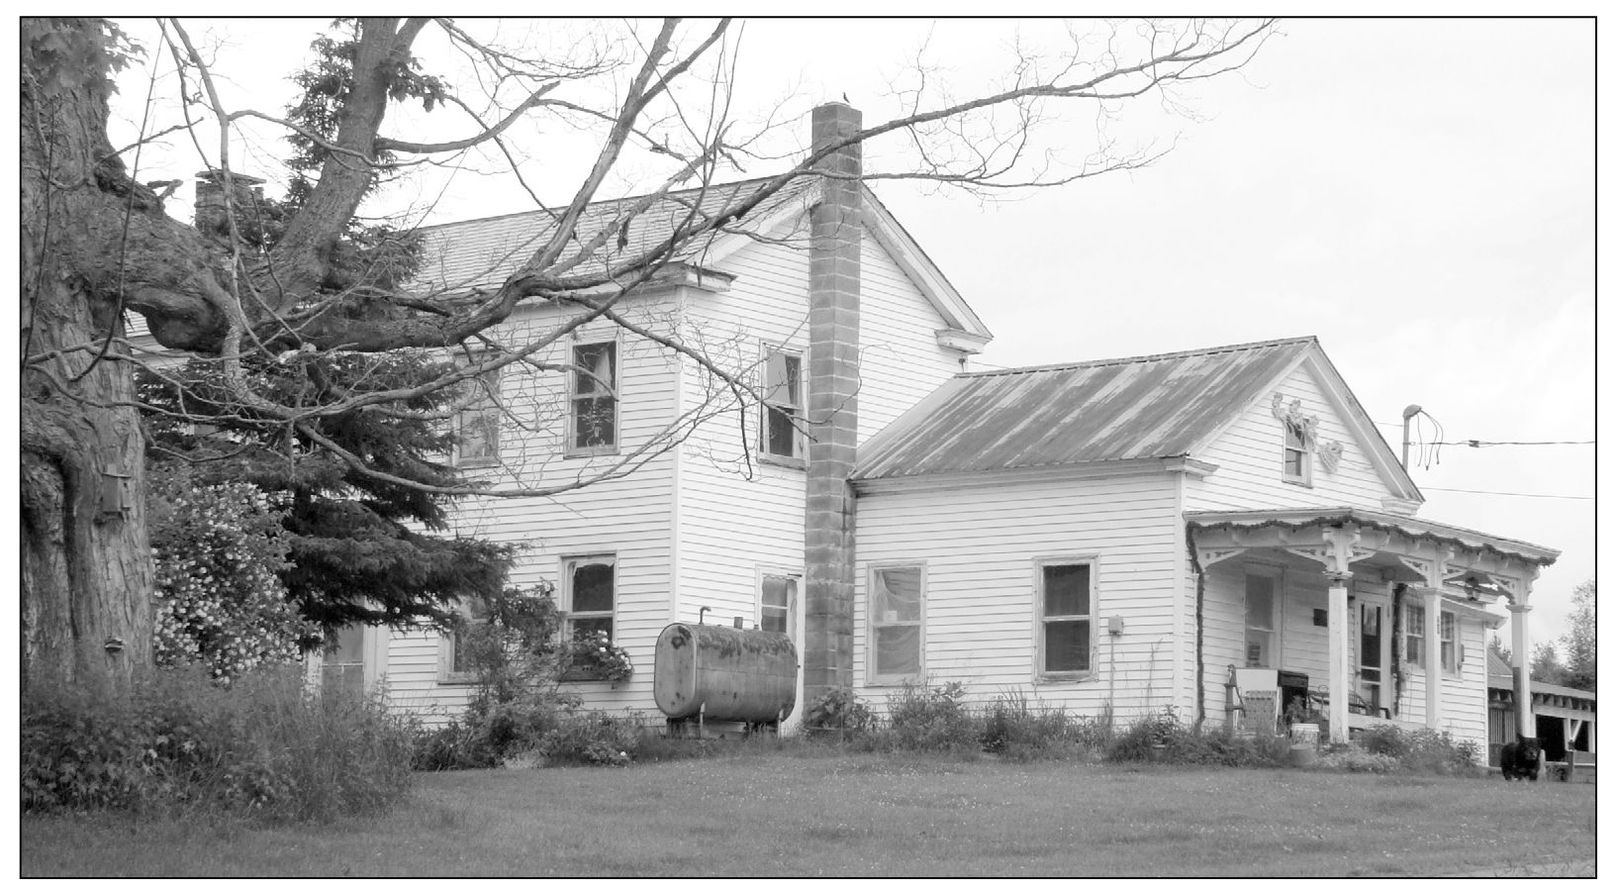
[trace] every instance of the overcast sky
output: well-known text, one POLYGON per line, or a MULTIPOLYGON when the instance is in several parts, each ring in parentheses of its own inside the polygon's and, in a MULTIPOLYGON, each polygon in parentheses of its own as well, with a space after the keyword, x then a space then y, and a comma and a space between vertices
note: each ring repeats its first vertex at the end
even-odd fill
MULTIPOLYGON (((1421 405, 1423 438, 1456 441, 1588 442, 1595 439, 1595 25, 1579 20, 1301 20, 1287 21, 1242 74, 1206 83, 1187 94, 1197 119, 1164 114, 1157 106, 1130 111, 1117 125, 1124 134, 1154 136, 1174 150, 1153 166, 996 203, 893 181, 874 188, 997 335, 978 367, 1053 363, 1179 350, 1313 333, 1397 453, 1404 406, 1421 405)), ((1595 574, 1595 449, 1592 445, 1446 446, 1413 459, 1413 476, 1428 499, 1418 516, 1561 549, 1562 557, 1534 586, 1531 634, 1541 641, 1563 633, 1571 589, 1595 574)), ((1007 23, 946 22, 928 32, 927 22, 752 21, 741 46, 738 109, 802 108, 846 94, 872 124, 896 106, 889 90, 924 39, 962 96, 1007 59, 1007 23)), ((228 104, 280 111, 293 95, 286 77, 304 56, 313 22, 196 23, 192 33, 212 46, 221 40, 228 104)), ((528 210, 528 197, 510 178, 461 174, 395 198, 435 205, 433 222, 528 210)), ((547 203, 568 198, 586 156, 554 151, 554 141, 525 161, 525 175, 547 203)), ((189 144, 147 151, 141 180, 189 176, 202 167, 189 144)), ((147 85, 141 71, 124 76, 118 113, 133 134, 147 85)), ((242 173, 285 153, 263 134, 233 149, 242 173)), ((1091 110, 1065 123, 1077 142, 1095 133, 1091 110)), ((1022 35, 1035 40, 1059 33, 1053 21, 1023 22, 1022 35)), ((128 23, 148 48, 158 45, 152 24, 128 23)), ((898 157, 874 145, 871 159, 879 165, 898 157)), ((755 165, 736 177, 775 172, 755 165)))

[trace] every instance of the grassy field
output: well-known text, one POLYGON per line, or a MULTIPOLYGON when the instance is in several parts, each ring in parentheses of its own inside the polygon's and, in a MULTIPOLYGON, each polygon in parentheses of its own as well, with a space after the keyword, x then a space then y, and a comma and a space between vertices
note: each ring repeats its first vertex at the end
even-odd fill
POLYGON ((762 876, 1057 875, 1096 876, 1422 876, 1533 871, 1555 875, 1590 874, 1595 854, 1595 785, 1267 770, 1223 770, 948 761, 845 754, 806 755, 790 752, 603 769, 502 770, 422 775, 412 802, 383 819, 267 829, 110 817, 24 817, 20 834, 22 876, 762 876))

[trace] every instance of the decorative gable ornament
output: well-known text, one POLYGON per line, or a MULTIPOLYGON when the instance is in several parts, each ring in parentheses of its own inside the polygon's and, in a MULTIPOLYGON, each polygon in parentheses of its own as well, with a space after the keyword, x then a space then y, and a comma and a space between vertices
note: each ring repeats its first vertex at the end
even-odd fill
POLYGON ((1303 414, 1301 400, 1295 399, 1284 407, 1282 393, 1277 393, 1273 395, 1272 412, 1277 419, 1299 431, 1301 439, 1308 450, 1314 451, 1316 447, 1316 433, 1320 418, 1313 415, 1307 416, 1303 414))
POLYGON ((1332 440, 1324 443, 1318 453, 1318 457, 1325 471, 1330 474, 1335 473, 1341 459, 1344 449, 1343 442, 1332 440))

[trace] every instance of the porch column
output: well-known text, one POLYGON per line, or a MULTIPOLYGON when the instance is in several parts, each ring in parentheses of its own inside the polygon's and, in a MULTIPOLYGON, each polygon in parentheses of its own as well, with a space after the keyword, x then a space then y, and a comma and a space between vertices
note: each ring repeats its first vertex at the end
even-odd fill
POLYGON ((1428 588, 1423 591, 1424 613, 1424 628, 1423 632, 1425 657, 1424 662, 1426 682, 1426 727, 1436 730, 1440 727, 1441 707, 1441 651, 1439 638, 1440 618, 1440 591, 1436 588, 1428 588))
POLYGON ((1335 743, 1348 741, 1348 706, 1350 686, 1350 663, 1348 593, 1353 573, 1348 571, 1329 570, 1324 573, 1328 582, 1329 684, 1329 708, 1328 721, 1331 741, 1335 743))
POLYGON ((1524 738, 1535 738, 1536 730, 1532 712, 1529 645, 1527 619, 1530 608, 1527 604, 1509 603, 1507 607, 1510 614, 1514 681, 1514 699, 1517 717, 1517 736, 1524 738))

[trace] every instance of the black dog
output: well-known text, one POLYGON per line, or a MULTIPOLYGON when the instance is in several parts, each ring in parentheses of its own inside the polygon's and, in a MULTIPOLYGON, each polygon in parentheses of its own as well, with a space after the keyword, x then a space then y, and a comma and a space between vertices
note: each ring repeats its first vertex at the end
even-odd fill
POLYGON ((1520 737, 1517 742, 1504 744, 1500 752, 1500 764, 1504 780, 1525 779, 1533 781, 1538 780, 1540 751, 1538 739, 1520 737))

